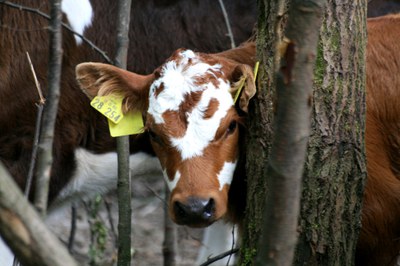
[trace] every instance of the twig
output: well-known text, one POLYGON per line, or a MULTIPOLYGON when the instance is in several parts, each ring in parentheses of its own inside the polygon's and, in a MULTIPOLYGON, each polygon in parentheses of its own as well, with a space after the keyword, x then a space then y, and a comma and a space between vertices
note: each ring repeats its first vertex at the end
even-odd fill
MULTIPOLYGON (((92 42, 81 34, 73 30, 69 25, 62 22, 61 24, 63 28, 67 29, 69 31, 73 34, 79 37, 87 44, 93 49, 101 55, 107 63, 112 64, 113 64, 113 61, 107 56, 106 52, 105 52, 98 47, 92 42)), ((4 4, 5 5, 16 9, 33 13, 41 16, 47 19, 48 20, 50 20, 50 16, 47 14, 37 9, 17 4, 8 1, 0 0, 0 4, 4 4)))
POLYGON ((106 209, 107 211, 107 215, 109 222, 112 234, 115 242, 115 246, 117 246, 117 242, 118 238, 117 232, 115 228, 114 221, 112 215, 111 205, 109 201, 111 200, 107 197, 103 197, 103 201, 106 209))
POLYGON ((77 210, 75 205, 72 205, 71 210, 71 228, 69 237, 68 242, 68 250, 71 255, 73 251, 73 245, 75 240, 76 228, 77 210))
POLYGON ((177 226, 173 223, 168 214, 168 211, 167 200, 170 196, 169 188, 165 184, 165 200, 166 198, 164 205, 165 209, 164 214, 164 239, 162 249, 164 261, 164 266, 173 266, 177 265, 177 226))
POLYGON ((26 53, 28 60, 38 92, 40 98, 39 100, 39 104, 36 104, 36 105, 38 109, 35 127, 35 132, 32 152, 31 157, 31 161, 29 170, 27 178, 27 182, 25 188, 24 194, 28 199, 30 192, 33 178, 33 174, 36 163, 37 153, 40 134, 41 123, 42 119, 43 109, 45 102, 45 98, 44 98, 41 90, 40 83, 38 82, 36 74, 32 63, 28 52, 26 52, 26 53))
POLYGON ((228 256, 232 256, 230 255, 235 254, 239 251, 239 248, 235 248, 220 254, 214 257, 212 257, 208 258, 206 262, 202 263, 200 266, 206 266, 211 264, 228 256))
POLYGON ((27 58, 32 72, 36 87, 37 88, 40 99, 40 100, 39 104, 44 105, 45 103, 45 97, 44 99, 40 84, 38 81, 37 76, 34 69, 31 59, 28 52, 26 52, 27 58))
MULTIPOLYGON (((231 250, 233 250, 235 245, 235 225, 233 225, 232 230, 232 243, 231 250)), ((232 256, 232 254, 230 254, 226 265, 229 266, 230 261, 232 256)))
POLYGON ((153 189, 151 188, 147 182, 145 183, 144 184, 148 190, 150 190, 154 195, 155 196, 162 202, 164 203, 164 206, 167 210, 168 208, 168 202, 153 189))
POLYGON ((235 48, 236 47, 232 30, 231 31, 230 21, 227 13, 225 7, 223 0, 219 0, 219 2, 224 18, 226 26, 227 26, 228 34, 229 37, 231 42, 231 48, 235 48))

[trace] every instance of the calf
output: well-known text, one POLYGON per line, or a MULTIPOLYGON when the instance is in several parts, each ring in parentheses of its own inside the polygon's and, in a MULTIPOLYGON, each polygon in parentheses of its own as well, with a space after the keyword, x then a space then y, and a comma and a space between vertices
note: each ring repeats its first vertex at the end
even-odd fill
MULTIPOLYGON (((79 37, 64 29, 63 34, 63 61, 61 77, 61 93, 54 136, 53 159, 49 196, 50 208, 55 209, 72 200, 107 191, 115 187, 117 176, 117 157, 115 151, 115 140, 110 137, 106 119, 90 106, 75 81, 74 69, 78 63, 86 61, 104 61, 103 57, 79 37)), ((6 3, 0 3, 0 158, 21 188, 24 188, 31 158, 32 148, 35 129, 37 94, 34 81, 24 52, 29 52, 39 80, 46 96, 48 56, 48 21, 36 13, 13 8, 6 3)), ((211 52, 216 52, 229 48, 230 42, 221 9, 217 1, 212 0, 196 1, 176 1, 150 0, 149 1, 132 1, 128 68, 139 73, 149 71, 161 63, 161 59, 182 45, 211 52)), ((115 54, 117 9, 117 1, 99 0, 62 0, 63 22, 99 47, 112 59, 115 54)), ((256 17, 256 1, 240 0, 225 2, 235 41, 240 43, 250 37, 256 17)), ((159 164, 155 157, 147 134, 131 136, 130 149, 131 154, 130 165, 132 176, 154 174, 161 174, 159 164)), ((12 3, 49 13, 49 1, 19 0, 12 3)), ((3 253, 0 249, 0 260, 4 258, 3 253)))
MULTIPOLYGON (((196 53, 190 50, 181 49, 176 51, 164 64, 149 75, 139 75, 108 65, 96 63, 83 63, 76 68, 77 79, 83 89, 91 99, 96 95, 119 94, 124 96, 124 111, 139 110, 145 119, 145 129, 161 165, 165 179, 171 191, 169 202, 169 211, 172 218, 176 223, 197 227, 204 227, 224 218, 234 222, 242 222, 245 198, 244 143, 244 128, 248 102, 255 92, 252 70, 255 62, 255 43, 247 43, 239 48, 216 54, 196 53), (241 81, 246 83, 238 101, 235 105, 233 98, 241 81)), ((357 249, 356 259, 357 265, 393 265, 400 249, 400 180, 399 149, 400 145, 399 128, 400 105, 398 104, 400 81, 396 76, 400 71, 400 16, 389 16, 368 20, 369 43, 367 49, 367 89, 366 140, 368 180, 366 185, 362 218, 362 228, 357 249)))

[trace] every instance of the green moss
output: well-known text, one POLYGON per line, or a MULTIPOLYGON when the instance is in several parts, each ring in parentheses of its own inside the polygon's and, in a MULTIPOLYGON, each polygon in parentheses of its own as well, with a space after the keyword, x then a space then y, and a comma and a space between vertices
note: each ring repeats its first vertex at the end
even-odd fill
POLYGON ((241 255, 242 253, 242 263, 241 261, 240 265, 245 266, 249 265, 253 265, 253 263, 255 256, 257 252, 255 248, 250 248, 252 249, 246 249, 242 250, 241 255))
POLYGON ((317 51, 317 56, 315 65, 314 78, 315 85, 320 88, 322 86, 325 73, 326 63, 323 56, 323 48, 321 40, 318 44, 317 51))

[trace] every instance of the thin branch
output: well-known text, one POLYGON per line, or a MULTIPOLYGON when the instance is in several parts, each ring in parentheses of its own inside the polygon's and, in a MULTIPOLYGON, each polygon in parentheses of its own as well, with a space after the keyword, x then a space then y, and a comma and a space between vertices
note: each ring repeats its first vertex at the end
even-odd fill
POLYGON ((26 52, 27 58, 32 72, 35 83, 39 96, 40 100, 39 103, 40 105, 44 105, 45 103, 45 97, 44 99, 40 84, 38 81, 37 76, 35 71, 30 57, 28 52, 26 52))
POLYGON ((169 217, 168 210, 167 201, 170 196, 170 192, 168 187, 165 183, 164 190, 165 190, 164 215, 164 239, 162 247, 164 266, 173 266, 177 265, 177 257, 178 251, 177 253, 178 247, 177 240, 178 236, 176 224, 172 222, 171 218, 169 217))
POLYGON ((51 167, 53 162, 53 144, 55 124, 60 94, 61 69, 62 61, 62 44, 61 21, 62 17, 61 6, 61 0, 53 0, 51 3, 51 19, 49 25, 50 36, 48 80, 48 102, 44 108, 42 129, 40 135, 40 141, 38 151, 38 162, 36 172, 36 182, 34 203, 39 212, 44 216, 46 215, 48 200, 51 167))
MULTIPOLYGON (((112 64, 113 64, 113 61, 107 56, 106 52, 105 52, 98 47, 92 42, 81 34, 73 30, 69 25, 62 22, 61 24, 63 28, 67 29, 69 31, 73 34, 79 37, 87 44, 93 49, 100 54, 107 63, 112 64)), ((45 18, 50 21, 50 16, 47 14, 37 9, 13 3, 8 1, 0 0, 0 4, 4 4, 5 5, 16 9, 33 13, 45 18)))
POLYGON ((33 177, 34 169, 35 168, 38 149, 38 145, 40 136, 40 132, 43 110, 45 102, 45 98, 43 96, 40 84, 38 81, 35 71, 28 52, 26 52, 27 57, 33 76, 39 96, 39 104, 36 104, 36 105, 38 109, 36 120, 35 128, 35 132, 31 157, 31 159, 27 180, 25 187, 25 191, 24 193, 27 198, 29 198, 33 177))
POLYGON ((71 208, 71 228, 69 237, 68 242, 68 250, 71 255, 73 251, 73 246, 75 241, 76 229, 77 211, 77 209, 75 205, 72 205, 71 208))
POLYGON ((219 0, 219 2, 224 18, 226 26, 227 26, 228 34, 229 37, 231 42, 231 48, 235 48, 236 47, 232 30, 231 29, 230 21, 227 13, 225 7, 223 0, 219 0))
POLYGON ((200 265, 201 266, 206 266, 211 264, 228 256, 230 256, 237 253, 239 250, 239 248, 235 248, 220 254, 214 257, 212 257, 208 258, 208 260, 200 265))
MULTIPOLYGON (((129 166, 129 136, 117 137, 118 169, 118 184, 117 188, 118 198, 118 215, 119 219, 118 228, 118 266, 127 266, 131 265, 131 217, 132 213, 131 204, 131 176, 129 166)), ((118 0, 118 13, 117 32, 115 65, 126 70, 127 62, 127 58, 129 42, 129 28, 130 20, 131 0, 118 0)))

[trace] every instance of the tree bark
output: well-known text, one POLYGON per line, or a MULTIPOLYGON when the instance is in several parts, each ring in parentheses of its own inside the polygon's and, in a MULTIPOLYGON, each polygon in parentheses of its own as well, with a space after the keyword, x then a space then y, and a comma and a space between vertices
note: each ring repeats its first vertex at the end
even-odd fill
POLYGON ((300 207, 301 184, 307 145, 310 132, 310 125, 313 73, 319 33, 325 1, 321 0, 308 1, 300 0, 294 0, 291 4, 285 36, 281 65, 277 74, 277 111, 275 121, 275 133, 272 145, 271 154, 266 167, 270 190, 266 197, 262 235, 258 250, 255 265, 282 265, 291 266, 297 241, 297 224, 300 207))
POLYGON ((353 265, 355 250, 359 233, 363 191, 366 174, 364 140, 365 118, 365 60, 366 38, 366 1, 335 1, 329 0, 320 34, 320 40, 315 75, 314 106, 312 124, 312 134, 309 145, 304 180, 300 226, 300 235, 295 265, 353 265))
MULTIPOLYGON (((303 185, 300 217, 298 230, 299 238, 293 265, 353 265, 355 249, 359 231, 363 188, 366 176, 364 142, 365 84, 366 1, 335 1, 329 0, 327 4, 321 29, 315 71, 311 136, 309 142, 303 179, 303 185)), ((258 23, 257 52, 261 67, 258 83, 258 92, 249 110, 247 148, 247 160, 248 194, 243 239, 241 250, 241 265, 251 265, 257 252, 257 245, 261 230, 264 195, 269 191, 270 177, 266 175, 265 163, 269 158, 273 133, 271 127, 274 113, 275 83, 273 76, 275 52, 274 44, 278 38, 274 29, 280 28, 279 2, 263 0, 258 0, 260 14, 258 23)))
POLYGON ((275 31, 282 29, 282 17, 286 6, 279 1, 258 0, 258 5, 259 15, 257 37, 257 57, 260 63, 257 85, 258 90, 254 98, 250 103, 247 121, 248 129, 246 141, 246 153, 247 159, 246 163, 247 181, 247 199, 246 214, 244 220, 243 236, 240 254, 239 265, 252 265, 254 259, 257 252, 257 246, 261 232, 264 209, 264 202, 267 191, 267 180, 263 174, 266 171, 265 166, 265 162, 267 162, 271 147, 271 141, 273 137, 273 128, 272 124, 274 112, 273 107, 275 93, 274 88, 275 83, 274 76, 275 47, 277 42, 275 31))
POLYGON ((2 164, 0 162, 0 234, 23 265, 28 266, 30 265, 35 266, 73 266, 77 264, 69 254, 64 245, 49 231, 39 215, 31 206, 2 164))

